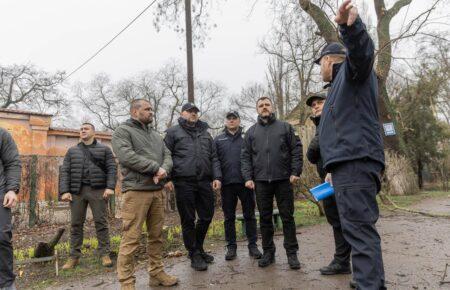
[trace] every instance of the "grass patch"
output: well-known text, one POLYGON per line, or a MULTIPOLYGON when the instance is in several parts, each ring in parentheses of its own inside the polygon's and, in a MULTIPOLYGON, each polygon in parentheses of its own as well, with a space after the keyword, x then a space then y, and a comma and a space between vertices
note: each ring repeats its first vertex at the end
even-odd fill
MULTIPOLYGON (((415 195, 393 196, 389 196, 389 198, 399 206, 402 207, 408 207, 418 203, 423 200, 425 199, 432 198, 441 198, 448 197, 450 196, 450 192, 442 191, 425 191, 415 195)), ((378 201, 379 204, 381 208, 388 208, 388 206, 384 205, 381 201, 379 197, 377 197, 378 201)))

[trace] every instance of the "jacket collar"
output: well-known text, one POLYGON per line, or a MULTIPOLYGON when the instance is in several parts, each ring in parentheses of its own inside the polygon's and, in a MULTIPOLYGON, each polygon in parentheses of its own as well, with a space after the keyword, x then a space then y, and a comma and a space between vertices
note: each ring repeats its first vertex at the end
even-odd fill
POLYGON ((339 63, 334 63, 332 69, 332 77, 331 84, 334 81, 343 63, 343 62, 339 63))
POLYGON ((208 129, 209 127, 209 125, 207 123, 200 120, 197 121, 194 126, 189 126, 187 120, 181 117, 179 117, 178 122, 180 126, 184 129, 188 131, 194 132, 197 131, 202 132, 208 129))
POLYGON ((230 137, 234 139, 235 138, 237 138, 242 135, 242 127, 239 127, 237 131, 234 135, 230 133, 228 129, 226 128, 225 127, 223 131, 225 135, 230 137))
POLYGON ((89 145, 85 145, 82 141, 78 143, 78 146, 87 146, 96 145, 98 143, 96 138, 94 138, 93 143, 89 145))
POLYGON ((318 125, 319 127, 320 121, 320 116, 314 117, 315 116, 311 116, 310 118, 317 128, 318 125))
POLYGON ((131 118, 124 123, 127 125, 131 127, 136 127, 142 129, 147 130, 152 127, 151 126, 142 124, 142 123, 135 119, 131 118))
POLYGON ((269 125, 273 123, 274 121, 275 123, 276 117, 274 113, 272 113, 268 118, 267 123, 263 121, 263 117, 262 119, 258 114, 258 120, 257 118, 258 123, 262 125, 263 126, 269 125))

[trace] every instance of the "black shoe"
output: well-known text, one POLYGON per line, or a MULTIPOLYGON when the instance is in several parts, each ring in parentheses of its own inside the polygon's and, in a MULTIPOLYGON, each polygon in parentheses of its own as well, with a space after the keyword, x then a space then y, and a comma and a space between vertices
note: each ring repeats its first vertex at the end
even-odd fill
POLYGON ((202 258, 203 258, 205 262, 209 264, 213 262, 214 261, 214 257, 212 255, 205 253, 207 252, 201 251, 200 250, 200 254, 202 258))
POLYGON ((227 252, 225 256, 225 260, 230 261, 230 260, 234 260, 236 257, 237 256, 236 251, 236 247, 230 246, 227 247, 227 252))
POLYGON ((262 255, 262 254, 259 250, 256 245, 254 246, 250 246, 249 249, 249 256, 254 258, 257 259, 261 259, 262 255))
POLYGON ((265 252, 262 256, 262 257, 258 262, 258 266, 261 267, 266 267, 275 262, 275 254, 272 252, 265 252))
POLYGON ((352 278, 349 283, 350 288, 355 289, 357 288, 357 284, 352 278))
POLYGON ((194 253, 191 258, 191 267, 197 271, 203 271, 207 270, 208 266, 207 264, 200 253, 194 253))
POLYGON ((351 272, 350 266, 348 265, 345 266, 338 263, 331 262, 328 266, 326 266, 319 269, 321 270, 319 270, 322 275, 329 275, 346 274, 350 274, 351 272))
POLYGON ((300 263, 298 259, 297 254, 289 254, 288 257, 288 263, 291 269, 300 269, 300 263))

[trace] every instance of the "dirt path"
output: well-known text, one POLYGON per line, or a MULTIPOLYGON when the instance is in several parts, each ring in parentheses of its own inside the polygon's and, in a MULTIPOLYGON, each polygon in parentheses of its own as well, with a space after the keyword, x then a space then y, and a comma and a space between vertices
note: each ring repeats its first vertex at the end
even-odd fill
MULTIPOLYGON (((265 269, 258 268, 257 263, 248 257, 245 243, 240 243, 238 247, 238 259, 227 263, 223 258, 225 251, 223 247, 216 247, 212 251, 216 258, 216 262, 212 264, 207 272, 196 272, 192 270, 186 257, 167 259, 166 264, 169 272, 176 275, 181 279, 177 289, 323 289, 349 289, 348 282, 350 275, 327 277, 319 276, 318 269, 329 262, 333 253, 333 246, 331 229, 328 225, 324 224, 301 229, 298 235, 300 250, 301 270, 295 271, 289 269, 282 243, 282 237, 276 237, 277 252, 276 257, 276 264, 265 269)), ((383 251, 387 284, 388 289, 450 289, 450 284, 439 285, 446 263, 450 263, 450 219, 440 219, 408 214, 385 212, 378 223, 378 228, 383 240, 383 251)), ((52 289, 120 289, 115 274, 108 274, 66 284, 52 289)), ((417 209, 443 213, 450 213, 450 198, 425 200, 414 207, 417 209)), ((137 275, 137 289, 147 289, 147 275, 142 266, 137 275)))

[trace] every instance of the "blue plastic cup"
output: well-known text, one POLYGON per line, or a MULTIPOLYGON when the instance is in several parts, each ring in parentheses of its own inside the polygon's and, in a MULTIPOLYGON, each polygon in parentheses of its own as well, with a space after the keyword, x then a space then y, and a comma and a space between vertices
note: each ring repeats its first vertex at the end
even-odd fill
POLYGON ((326 182, 324 183, 319 185, 309 190, 313 196, 316 201, 319 201, 324 199, 334 194, 334 190, 330 183, 326 182))

